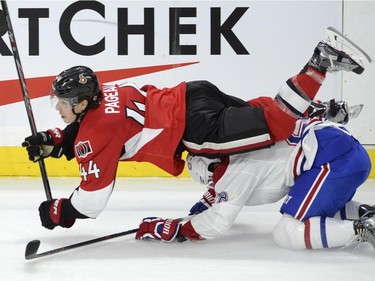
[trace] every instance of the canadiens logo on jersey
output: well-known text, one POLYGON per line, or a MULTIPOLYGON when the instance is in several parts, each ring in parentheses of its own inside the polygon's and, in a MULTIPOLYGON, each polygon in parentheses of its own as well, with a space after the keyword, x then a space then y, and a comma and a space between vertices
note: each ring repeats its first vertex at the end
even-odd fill
POLYGON ((89 154, 93 152, 90 142, 91 141, 83 141, 85 142, 79 141, 75 147, 75 149, 76 155, 80 158, 84 158, 89 154))
POLYGON ((82 74, 80 74, 79 77, 79 83, 84 84, 88 83, 87 82, 87 78, 82 74))
POLYGON ((224 191, 223 192, 217 193, 217 201, 218 203, 223 202, 227 202, 228 200, 228 193, 224 191))

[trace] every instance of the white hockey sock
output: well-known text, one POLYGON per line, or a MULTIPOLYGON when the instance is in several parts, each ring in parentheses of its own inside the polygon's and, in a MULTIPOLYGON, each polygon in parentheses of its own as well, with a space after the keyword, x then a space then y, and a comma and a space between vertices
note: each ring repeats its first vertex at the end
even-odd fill
POLYGON ((360 205, 363 204, 363 203, 356 201, 353 200, 348 202, 347 203, 344 208, 335 214, 334 218, 337 219, 346 220, 350 220, 359 219, 359 215, 358 210, 360 205))
POLYGON ((302 222, 288 215, 284 215, 276 226, 273 232, 274 241, 279 246, 283 248, 299 250, 308 249, 317 249, 330 248, 344 246, 354 237, 353 223, 351 221, 339 220, 332 218, 328 218, 314 217, 302 222))
POLYGON ((301 116, 308 108, 312 99, 314 98, 318 91, 325 78, 323 74, 318 72, 310 67, 306 67, 297 75, 287 80, 286 83, 281 86, 277 95, 276 98, 277 103, 280 108, 291 116, 293 117, 297 116, 301 116))
POLYGON ((280 87, 279 92, 276 97, 276 102, 279 107, 285 112, 289 115, 295 118, 297 118, 303 114, 306 111, 310 104, 311 100, 306 96, 303 97, 297 94, 286 84, 285 84, 280 87))

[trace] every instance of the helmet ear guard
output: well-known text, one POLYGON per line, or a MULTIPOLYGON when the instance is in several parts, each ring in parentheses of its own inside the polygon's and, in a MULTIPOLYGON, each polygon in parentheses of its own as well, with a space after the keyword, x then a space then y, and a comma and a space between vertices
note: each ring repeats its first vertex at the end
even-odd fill
POLYGON ((221 159, 217 158, 211 159, 205 157, 188 154, 187 158, 186 159, 186 163, 190 176, 196 181, 202 184, 203 184, 207 185, 212 178, 212 176, 216 166, 221 163, 221 159))

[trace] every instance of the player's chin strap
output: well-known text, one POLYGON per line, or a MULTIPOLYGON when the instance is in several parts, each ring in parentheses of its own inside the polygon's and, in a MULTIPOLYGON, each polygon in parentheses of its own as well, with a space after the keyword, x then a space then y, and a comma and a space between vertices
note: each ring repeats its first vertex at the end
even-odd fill
POLYGON ((76 114, 76 118, 74 122, 81 122, 88 111, 88 110, 92 108, 96 108, 101 103, 101 99, 102 99, 100 95, 96 95, 90 102, 90 100, 86 100, 88 101, 87 107, 80 113, 76 113, 74 109, 77 104, 73 105, 72 107, 72 111, 75 116, 76 114))
POLYGON ((74 106, 72 109, 73 114, 76 116, 76 117, 74 122, 78 122, 82 121, 88 110, 89 109, 86 109, 80 113, 76 113, 74 110, 74 106))
POLYGON ((74 122, 81 122, 88 111, 90 109, 94 107, 90 106, 90 101, 87 106, 82 112, 78 113, 75 112, 75 109, 76 105, 73 106, 72 109, 73 114, 76 115, 76 118, 74 122))

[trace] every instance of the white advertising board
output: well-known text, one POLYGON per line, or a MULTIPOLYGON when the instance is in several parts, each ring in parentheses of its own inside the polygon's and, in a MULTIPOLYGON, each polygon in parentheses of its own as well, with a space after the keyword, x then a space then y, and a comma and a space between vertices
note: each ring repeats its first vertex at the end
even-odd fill
MULTIPOLYGON (((7 1, 24 72, 32 101, 33 113, 39 130, 64 126, 57 113, 49 104, 48 92, 54 76, 63 70, 75 65, 85 65, 102 74, 106 81, 125 79, 141 85, 153 84, 161 88, 175 85, 184 80, 209 80, 225 92, 247 100, 260 96, 275 96, 282 83, 299 72, 309 59, 316 45, 324 36, 326 27, 331 26, 341 30, 342 22, 342 1, 114 1, 7 1)), ((0 146, 19 146, 25 136, 29 135, 30 131, 13 58, 9 50, 10 46, 3 16, 0 12, 0 131, 1 135, 0 146)), ((324 100, 341 98, 341 76, 329 74, 317 98, 324 100)))

